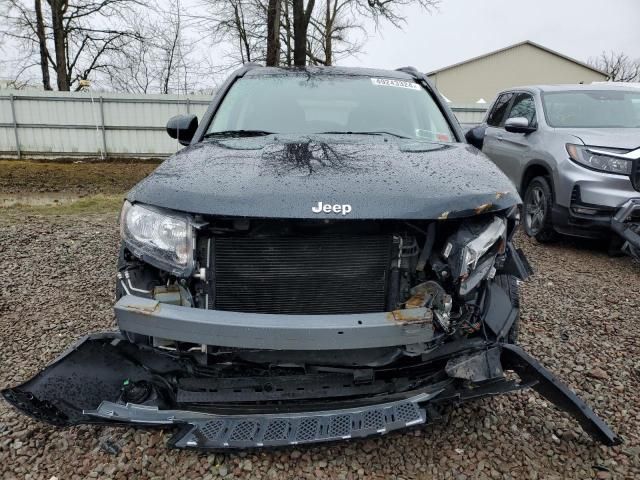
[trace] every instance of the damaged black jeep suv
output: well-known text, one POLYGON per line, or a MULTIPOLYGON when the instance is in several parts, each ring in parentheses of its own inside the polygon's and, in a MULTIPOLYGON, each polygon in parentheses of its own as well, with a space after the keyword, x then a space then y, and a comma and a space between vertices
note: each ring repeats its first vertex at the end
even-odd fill
POLYGON ((520 198, 514 186, 481 152, 466 143, 454 115, 426 77, 410 67, 394 71, 335 68, 281 69, 248 65, 235 72, 218 91, 200 124, 194 115, 174 116, 167 125, 168 133, 186 146, 128 193, 120 218, 122 242, 118 264, 115 315, 120 332, 96 334, 83 338, 33 379, 2 392, 6 399, 23 412, 58 426, 91 423, 176 426, 172 446, 205 449, 272 447, 363 437, 435 421, 447 405, 530 387, 573 415, 590 435, 608 445, 620 440, 578 397, 517 345, 519 318, 518 284, 531 273, 527 261, 511 242, 519 221, 520 198))

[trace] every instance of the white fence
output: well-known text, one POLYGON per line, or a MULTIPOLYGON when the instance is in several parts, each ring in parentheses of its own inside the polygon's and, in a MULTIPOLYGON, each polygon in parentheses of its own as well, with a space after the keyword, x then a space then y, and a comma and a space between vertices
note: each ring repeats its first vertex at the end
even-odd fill
POLYGON ((487 103, 483 104, 457 104, 449 103, 449 106, 453 111, 458 120, 463 127, 467 126, 476 125, 482 122, 483 119, 490 104, 487 103))
MULTIPOLYGON (((137 95, 108 93, 19 91, 0 90, 0 157, 11 158, 43 158, 82 157, 123 158, 166 157, 181 147, 165 133, 165 125, 168 118, 179 113, 195 113, 200 119, 212 97, 208 95, 179 96, 175 95, 137 95)), ((485 105, 452 105, 451 106, 462 125, 480 123, 486 109, 485 105)))
POLYGON ((194 113, 201 118, 212 96, 142 95, 116 94, 111 93, 12 91, 0 89, 0 155, 4 157, 103 157, 164 157, 176 151, 180 145, 166 134, 165 125, 169 117, 182 113, 194 113))

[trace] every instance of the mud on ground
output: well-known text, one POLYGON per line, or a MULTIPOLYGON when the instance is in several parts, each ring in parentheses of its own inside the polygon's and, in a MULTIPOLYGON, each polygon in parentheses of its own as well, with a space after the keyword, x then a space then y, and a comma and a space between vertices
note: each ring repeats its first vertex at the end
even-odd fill
POLYGON ((102 194, 107 195, 120 194, 128 190, 157 167, 157 162, 84 162, 74 163, 7 160, 0 160, 0 195, 63 192, 84 195, 102 194))

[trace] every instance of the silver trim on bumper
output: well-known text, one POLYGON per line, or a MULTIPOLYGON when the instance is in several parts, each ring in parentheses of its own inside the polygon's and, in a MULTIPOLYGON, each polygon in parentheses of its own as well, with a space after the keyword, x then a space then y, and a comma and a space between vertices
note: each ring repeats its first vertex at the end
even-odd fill
POLYGON ((251 348, 282 350, 340 350, 413 345, 427 343, 434 338, 431 321, 404 321, 395 317, 391 312, 342 315, 286 315, 245 313, 198 309, 161 303, 155 300, 125 294, 114 306, 117 321, 121 330, 170 340, 228 347, 251 348))
POLYGON ((352 408, 309 412, 247 415, 220 415, 180 410, 160 410, 155 407, 134 404, 120 405, 104 400, 96 410, 82 412, 90 416, 122 422, 162 425, 182 424, 185 428, 172 439, 173 446, 179 448, 217 449, 263 447, 303 444, 366 437, 425 423, 427 419, 425 410, 419 406, 419 402, 425 402, 437 396, 441 391, 423 393, 401 400, 352 408))

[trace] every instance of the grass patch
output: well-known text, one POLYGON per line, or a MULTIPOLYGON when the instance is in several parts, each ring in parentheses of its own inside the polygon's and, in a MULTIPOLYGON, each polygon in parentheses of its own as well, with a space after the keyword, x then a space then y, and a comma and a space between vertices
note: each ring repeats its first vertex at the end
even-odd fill
POLYGON ((7 217, 21 217, 25 215, 41 215, 45 216, 54 215, 77 215, 100 214, 112 214, 117 215, 123 203, 124 195, 105 195, 100 194, 81 198, 70 202, 62 202, 58 204, 50 205, 41 205, 35 206, 18 204, 8 207, 0 208, 0 216, 7 217))

